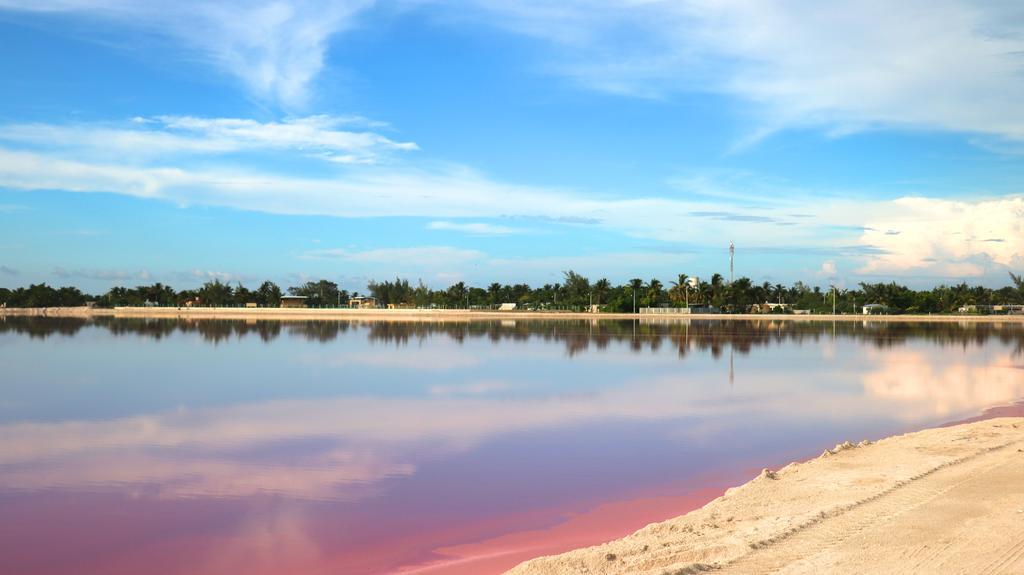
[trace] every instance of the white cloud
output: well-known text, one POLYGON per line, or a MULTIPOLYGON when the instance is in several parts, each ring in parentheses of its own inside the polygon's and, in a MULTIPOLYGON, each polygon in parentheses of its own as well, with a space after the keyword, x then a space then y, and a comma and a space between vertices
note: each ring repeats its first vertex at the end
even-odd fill
MULTIPOLYGON (((315 178, 268 173, 257 169, 225 170, 135 166, 68 160, 59 155, 0 149, 0 180, 10 189, 53 189, 77 192, 108 192, 170 201, 184 205, 201 204, 281 214, 356 217, 501 218, 514 206, 519 215, 557 221, 561 218, 586 218, 600 228, 641 239, 713 247, 732 239, 742 249, 788 249, 792 253, 824 253, 860 258, 865 264, 859 272, 898 275, 927 269, 929 274, 953 279, 1023 265, 1019 254, 1024 253, 1023 197, 1017 196, 970 202, 923 198, 864 200, 842 199, 795 190, 756 207, 742 207, 723 199, 633 198, 590 195, 573 190, 512 185, 494 181, 459 165, 417 169, 389 166, 352 166, 346 173, 315 178)), ((306 256, 409 266, 448 266, 443 271, 452 273, 483 256, 476 250, 429 246, 411 249, 395 248, 362 251, 345 249, 311 251, 306 256)), ((579 254, 553 269, 577 269, 604 256, 579 254)), ((643 257, 667 262, 673 255, 647 251, 643 257)), ((507 261, 509 268, 541 260, 507 261)))
MULTIPOLYGON (((572 0, 554 3, 544 0, 459 0, 434 4, 417 13, 472 27, 488 25, 546 42, 545 69, 596 89, 648 97, 662 97, 677 92, 710 92, 734 96, 758 110, 758 125, 738 144, 745 145, 779 129, 795 126, 822 126, 831 137, 879 127, 946 130, 982 134, 1000 146, 1000 139, 1024 140, 1024 74, 1024 36, 1020 32, 1024 17, 1017 3, 967 0, 874 0, 812 3, 793 0, 572 0)), ((356 25, 359 15, 379 3, 374 0, 303 0, 151 3, 123 0, 0 0, 0 9, 45 12, 68 12, 162 34, 242 81, 257 96, 295 106, 307 100, 314 78, 324 70, 324 56, 332 38, 356 25)), ((420 6, 421 0, 388 0, 382 4, 420 6)), ((359 158, 341 154, 337 161, 357 162, 359 158)))
POLYGON ((913 269, 945 277, 967 277, 983 275, 994 266, 1024 266, 1024 196, 971 202, 915 197, 907 197, 884 203, 866 222, 867 228, 861 238, 862 243, 878 246, 886 252, 868 260, 861 273, 901 274, 913 269))
POLYGON ((949 130, 1024 139, 1024 77, 1024 36, 1020 32, 1024 14, 1016 3, 961 0, 922 0, 807 3, 793 0, 574 0, 568 2, 469 0, 461 5, 482 9, 492 25, 549 41, 556 63, 551 71, 598 89, 642 96, 658 96, 680 91, 713 92, 736 96, 759 109, 761 126, 747 137, 747 144, 775 130, 798 125, 822 125, 833 137, 879 126, 949 130))
POLYGON ((300 0, 203 2, 196 0, 157 3, 129 0, 0 0, 0 9, 52 13, 76 13, 95 20, 111 22, 123 26, 151 30, 181 44, 190 57, 198 56, 216 68, 236 77, 257 97, 291 106, 301 106, 308 100, 310 85, 324 67, 324 57, 330 38, 353 27, 358 14, 374 4, 373 0, 300 0))
POLYGON ((819 275, 826 277, 832 277, 836 276, 837 272, 837 267, 834 261, 828 260, 823 262, 819 271, 819 275))
POLYGON ((476 235, 506 235, 520 233, 525 233, 524 229, 486 223, 472 222, 433 221, 428 224, 427 228, 432 230, 453 231, 476 235))
POLYGON ((362 120, 321 115, 286 119, 280 122, 260 122, 250 119, 226 118, 202 118, 186 116, 163 116, 155 118, 135 118, 131 123, 113 124, 14 124, 0 125, 0 140, 23 146, 73 151, 76 158, 115 159, 120 162, 159 159, 166 161, 166 155, 206 155, 265 150, 295 152, 344 163, 373 163, 390 152, 418 150, 413 142, 398 142, 371 131, 354 131, 339 128, 360 124, 362 120))

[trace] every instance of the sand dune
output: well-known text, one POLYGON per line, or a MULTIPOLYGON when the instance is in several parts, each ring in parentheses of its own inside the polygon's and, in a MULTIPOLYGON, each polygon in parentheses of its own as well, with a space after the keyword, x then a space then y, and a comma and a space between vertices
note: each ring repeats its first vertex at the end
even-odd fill
POLYGON ((1024 573, 1024 418, 1011 417, 922 431, 871 443, 843 444, 813 460, 769 471, 689 514, 645 527, 631 535, 610 543, 525 562, 509 572, 518 575, 629 573, 653 575, 698 573, 712 570, 719 573, 1024 573))

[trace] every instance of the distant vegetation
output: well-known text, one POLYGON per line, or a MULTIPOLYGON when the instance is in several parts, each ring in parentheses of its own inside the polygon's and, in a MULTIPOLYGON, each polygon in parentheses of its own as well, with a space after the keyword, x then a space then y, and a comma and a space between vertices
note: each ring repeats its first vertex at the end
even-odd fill
MULTIPOLYGON (((533 288, 526 284, 491 284, 484 289, 459 282, 443 290, 432 289, 420 282, 414 285, 405 279, 368 283, 366 295, 376 296, 379 305, 450 308, 492 308, 504 303, 516 303, 520 308, 578 310, 594 303, 604 311, 627 312, 642 307, 710 305, 728 312, 746 312, 752 304, 783 302, 793 309, 809 310, 813 313, 832 312, 833 296, 831 289, 797 282, 790 286, 755 283, 743 276, 730 284, 719 274, 714 274, 709 281, 690 282, 684 273, 667 284, 657 279, 644 280, 637 278, 616 286, 606 279, 591 280, 572 271, 566 271, 563 282, 533 288)), ((88 295, 73 287, 52 288, 44 283, 16 289, 0 288, 0 305, 11 307, 46 307, 94 305, 102 307, 127 306, 182 306, 188 304, 210 306, 243 306, 247 304, 276 307, 285 292, 273 282, 265 281, 255 290, 214 280, 197 289, 177 291, 160 283, 132 288, 116 287, 101 295, 88 295)), ((928 290, 914 290, 896 283, 861 283, 857 289, 835 289, 835 309, 841 313, 851 313, 864 304, 881 304, 891 313, 950 313, 965 305, 1024 304, 1024 277, 1010 273, 1011 285, 998 289, 962 284, 951 286, 941 285, 928 290)), ((344 307, 351 296, 359 295, 340 289, 335 282, 321 280, 287 288, 287 294, 306 296, 308 307, 344 307)))

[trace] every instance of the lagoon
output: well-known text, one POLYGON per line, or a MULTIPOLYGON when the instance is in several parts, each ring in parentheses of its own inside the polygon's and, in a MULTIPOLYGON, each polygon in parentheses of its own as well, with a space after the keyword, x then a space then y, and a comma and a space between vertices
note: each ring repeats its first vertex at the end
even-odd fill
POLYGON ((766 320, 686 320, 290 321, 0 317, 0 573, 497 573, 531 557, 619 537, 648 523, 679 515, 771 466, 810 457, 841 441, 871 439, 969 418, 1024 400, 1024 323, 789 322, 766 320))

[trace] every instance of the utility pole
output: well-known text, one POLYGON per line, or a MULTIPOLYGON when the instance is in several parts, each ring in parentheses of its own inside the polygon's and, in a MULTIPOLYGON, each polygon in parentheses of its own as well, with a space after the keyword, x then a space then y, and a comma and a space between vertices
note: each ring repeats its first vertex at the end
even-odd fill
POLYGON ((634 287, 632 294, 633 292, 633 314, 636 314, 636 291, 634 287))
POLYGON ((837 290, 836 286, 832 285, 833 297, 833 306, 832 315, 836 315, 836 304, 837 290))

